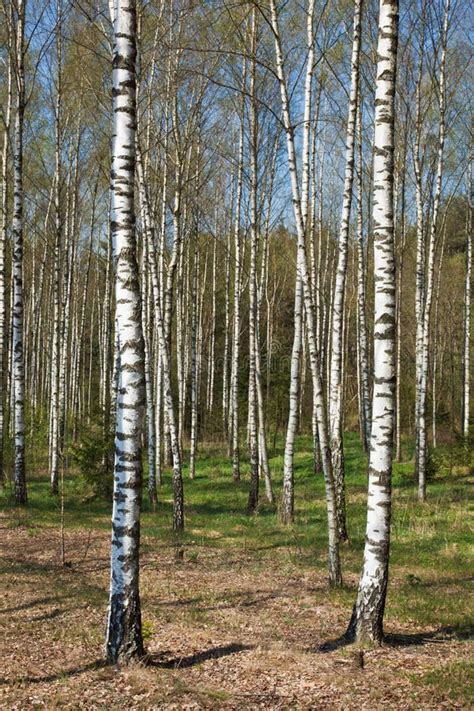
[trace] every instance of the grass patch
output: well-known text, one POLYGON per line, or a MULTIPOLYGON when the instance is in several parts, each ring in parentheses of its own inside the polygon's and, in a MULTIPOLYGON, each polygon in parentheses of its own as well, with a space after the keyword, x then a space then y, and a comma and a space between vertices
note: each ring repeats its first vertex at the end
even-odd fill
MULTIPOLYGON (((246 512, 248 492, 248 462, 243 458, 241 484, 233 483, 231 465, 223 450, 215 445, 201 445, 195 480, 189 481, 186 465, 183 470, 186 507, 186 530, 177 540, 171 529, 172 511, 171 472, 165 471, 164 482, 159 491, 157 512, 153 512, 144 491, 142 526, 143 553, 150 553, 158 546, 174 550, 176 545, 183 546, 185 563, 199 565, 205 552, 218 551, 230 559, 246 560, 256 570, 270 558, 277 558, 283 569, 326 571, 326 514, 323 478, 314 475, 310 437, 298 437, 295 449, 295 500, 296 516, 294 526, 288 527, 279 524, 277 506, 268 504, 263 497, 257 514, 249 517, 246 512)), ((427 504, 417 503, 412 461, 394 464, 391 566, 391 580, 387 605, 387 622, 414 622, 419 625, 434 625, 464 628, 468 625, 468 604, 460 605, 459 600, 468 600, 472 590, 472 533, 468 516, 468 476, 465 472, 445 471, 429 483, 427 504)), ((347 432, 345 440, 346 481, 348 526, 351 542, 341 550, 346 587, 331 594, 334 603, 350 609, 354 599, 354 587, 360 570, 365 531, 367 462, 357 434, 347 432)), ((0 493, 0 502, 7 525, 25 528, 33 539, 45 526, 58 528, 60 520, 59 500, 49 494, 49 481, 43 469, 29 471, 29 506, 24 510, 12 506, 11 490, 8 486, 0 493)), ((104 497, 84 498, 84 486, 75 471, 69 471, 65 480, 65 531, 109 531, 111 503, 104 497)), ((279 442, 270 461, 277 503, 280 497, 282 473, 282 448, 279 442)), ((406 443, 405 451, 410 452, 410 443, 406 443)), ((50 573, 39 569, 36 574, 50 573)))
POLYGON ((454 702, 462 702, 468 707, 472 707, 474 700, 474 662, 470 661, 459 661, 435 668, 421 676, 410 675, 411 680, 416 684, 430 687, 438 695, 442 695, 450 700, 454 702))

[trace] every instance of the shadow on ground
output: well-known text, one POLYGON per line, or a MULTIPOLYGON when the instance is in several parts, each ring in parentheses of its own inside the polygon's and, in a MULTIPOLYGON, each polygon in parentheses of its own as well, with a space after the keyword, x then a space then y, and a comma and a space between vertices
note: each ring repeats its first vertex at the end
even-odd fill
POLYGON ((48 675, 35 677, 23 676, 11 679, 7 678, 0 678, 0 685, 19 685, 27 683, 47 683, 54 682, 59 680, 76 676, 89 671, 93 671, 107 666, 105 660, 95 660, 94 662, 67 670, 61 671, 48 675))
MULTIPOLYGON (((465 628, 459 628, 447 626, 439 628, 433 631, 409 634, 388 634, 384 636, 384 646, 393 647, 398 647, 421 646, 428 643, 441 643, 453 640, 470 640, 474 635, 474 626, 470 625, 465 628)), ((345 635, 327 642, 306 651, 326 653, 334 651, 343 647, 348 646, 354 642, 345 635)))
POLYGON ((149 655, 145 660, 146 665, 160 668, 175 669, 192 667, 211 659, 216 659, 249 650, 253 648, 251 645, 245 645, 237 643, 233 643, 228 645, 213 648, 184 657, 177 657, 170 659, 166 658, 167 653, 165 652, 155 655, 149 655))
MULTIPOLYGON (((208 660, 216 659, 249 650, 254 646, 235 643, 223 646, 210 648, 189 656, 168 658, 166 657, 171 652, 164 652, 157 654, 148 655, 140 662, 143 666, 167 669, 175 669, 188 668, 202 663, 208 660)), ((28 684, 49 683, 68 678, 74 677, 87 672, 97 670, 108 666, 105 660, 100 659, 85 665, 43 676, 22 676, 15 678, 5 678, 0 677, 0 685, 15 685, 28 684)))

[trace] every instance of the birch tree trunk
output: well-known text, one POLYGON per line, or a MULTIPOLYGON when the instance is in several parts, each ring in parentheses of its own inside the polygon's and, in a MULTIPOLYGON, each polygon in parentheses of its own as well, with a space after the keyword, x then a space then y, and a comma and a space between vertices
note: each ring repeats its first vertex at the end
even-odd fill
MULTIPOLYGON (((80 387, 81 365, 82 355, 85 350, 83 347, 85 337, 85 333, 87 302, 89 291, 89 286, 91 275, 91 265, 94 242, 94 235, 96 211, 96 202, 98 186, 99 172, 97 175, 91 196, 92 200, 89 241, 81 308, 78 315, 77 332, 77 337, 75 345, 73 341, 72 353, 76 360, 76 367, 72 367, 72 389, 71 400, 73 408, 74 417, 73 422, 73 440, 77 441, 77 432, 79 424, 80 408, 79 395, 80 397, 80 387)), ((91 372, 91 361, 94 344, 90 343, 89 354, 89 366, 91 372)), ((99 313, 99 330, 105 319, 99 313)), ((94 332, 92 319, 91 318, 90 331, 91 338, 94 332)))
MULTIPOLYGON (((225 299, 224 342, 222 375, 222 421, 224 437, 229 446, 230 442, 229 401, 229 343, 230 339, 229 335, 230 321, 230 253, 230 241, 231 237, 229 224, 226 240, 225 255, 225 299)), ((232 217, 233 197, 231 193, 231 205, 230 212, 232 217)), ((232 179, 232 187, 234 182, 232 179)))
POLYGON ((395 382, 395 332, 396 328, 395 297, 396 290, 395 277, 393 201, 394 104, 398 29, 398 0, 380 0, 375 106, 373 207, 375 296, 374 315, 374 375, 366 535, 363 566, 356 601, 347 633, 348 639, 381 644, 383 637, 383 620, 388 578, 391 503, 391 483, 395 382))
POLYGON ((416 325, 415 348, 415 380, 416 384, 415 403, 415 468, 417 464, 417 456, 420 446, 419 440, 421 428, 419 426, 421 416, 420 411, 419 385, 421 381, 421 365, 423 330, 423 308, 425 296, 425 238, 423 198, 421 146, 422 138, 422 125, 421 96, 423 72, 426 23, 425 14, 425 2, 422 2, 421 17, 420 57, 416 89, 414 161, 416 212, 416 232, 417 236, 416 249, 415 296, 415 313, 416 325))
POLYGON ((252 12, 251 25, 251 51, 250 74, 250 147, 250 242, 249 303, 249 381, 248 402, 249 430, 250 480, 250 486, 248 502, 248 510, 251 514, 256 511, 258 505, 259 491, 259 439, 257 431, 256 357, 257 283, 257 210, 258 172, 257 160, 258 120, 256 101, 256 64, 257 36, 256 9, 254 5, 252 12))
POLYGON ((16 32, 16 86, 17 92, 14 136, 13 171, 14 186, 13 195, 13 257, 12 272, 13 280, 12 323, 12 365, 15 455, 14 460, 14 478, 15 500, 18 505, 26 505, 27 495, 25 465, 25 437, 24 404, 25 383, 24 378, 23 292, 23 222, 24 204, 23 181, 23 137, 25 101, 25 87, 24 64, 25 53, 24 40, 25 14, 25 0, 18 0, 14 12, 16 32))
POLYGON ((355 0, 354 7, 353 40, 351 67, 351 85, 346 140, 346 158, 343 202, 338 244, 338 256, 333 298, 329 390, 329 415, 332 461, 337 503, 338 534, 341 541, 347 540, 344 469, 343 432, 343 380, 342 376, 343 360, 343 330, 348 254, 349 228, 351 211, 354 170, 355 140, 359 78, 359 64, 361 40, 362 8, 362 0, 355 0))
MULTIPOLYGON (((149 115, 145 133, 145 160, 141 160, 141 153, 138 146, 138 137, 141 133, 142 117, 137 107, 136 124, 136 150, 140 213, 142 220, 142 230, 143 234, 141 262, 141 299, 142 307, 141 312, 144 354, 145 397, 146 402, 145 415, 148 474, 148 492, 153 511, 155 511, 157 502, 156 471, 155 408, 154 387, 152 359, 153 354, 152 321, 150 304, 151 280, 151 270, 147 268, 150 262, 148 233, 150 228, 148 221, 150 217, 144 206, 143 189, 143 181, 148 182, 149 178, 147 171, 150 146, 150 127, 151 119, 149 115)), ((137 55, 136 75, 141 78, 142 72, 141 60, 142 12, 139 6, 136 31, 137 55)), ((154 74, 156 67, 156 34, 155 36, 150 83, 150 90, 153 83, 154 74)), ((136 86, 136 102, 139 107, 142 90, 141 81, 137 77, 136 86)), ((147 100, 147 108, 149 113, 150 105, 150 91, 148 91, 147 100)))
POLYGON ((195 470, 197 450, 198 400, 198 342, 198 295, 197 291, 199 264, 199 241, 198 228, 196 224, 194 251, 192 282, 191 305, 191 416, 190 449, 189 474, 190 479, 195 479, 195 470))
MULTIPOLYGON (((441 245, 438 263, 438 272, 435 287, 435 302, 433 332, 433 342, 431 351, 432 369, 431 367, 432 383, 431 401, 432 409, 432 445, 433 449, 437 449, 437 385, 438 365, 439 351, 438 344, 440 336, 440 325, 438 319, 439 315, 440 291, 443 272, 443 267, 444 253, 446 241, 446 219, 443 224, 441 241, 441 245)), ((445 218, 450 204, 450 200, 448 200, 446 205, 445 218)))
MULTIPOLYGON (((180 134, 176 90, 175 92, 172 115, 173 121, 173 130, 175 137, 175 182, 173 212, 173 246, 167 269, 163 300, 163 314, 165 335, 171 368, 172 336, 172 316, 173 296, 175 276, 182 247, 183 232, 182 227, 182 206, 183 160, 180 142, 180 134)), ((166 410, 165 423, 165 458, 173 457, 172 453, 171 436, 169 427, 168 416, 166 410)), ((179 407, 178 422, 182 422, 182 408, 179 407)), ((180 448, 182 433, 178 425, 179 439, 180 448)), ((179 51, 176 51, 176 66, 178 63, 179 51)))
MULTIPOLYGON (((282 522, 288 524, 293 522, 294 516, 294 444, 299 422, 299 407, 301 396, 300 368, 301 354, 303 343, 303 285, 300 270, 297 264, 295 290, 293 339, 290 372, 289 412, 284 454, 283 488, 280 515, 282 522)), ((305 80, 305 101, 303 125, 303 192, 301 209, 303 214, 303 219, 307 218, 308 206, 309 181, 310 135, 311 104, 313 69, 314 61, 314 0, 309 0, 308 6, 306 31, 308 56, 305 80)))
POLYGON ((357 311, 358 333, 358 357, 360 376, 360 410, 363 442, 365 451, 369 454, 371 421, 370 404, 369 354, 366 318, 366 250, 364 245, 363 228, 363 190, 362 173, 363 169, 362 158, 362 107, 360 104, 358 112, 358 148, 357 185, 357 253, 358 261, 357 284, 357 311))
POLYGON ((430 339, 431 311, 434 282, 434 269, 439 208, 441 197, 444 162, 445 122, 446 101, 445 78, 447 41, 449 22, 450 0, 446 0, 441 42, 442 49, 441 54, 439 84, 439 116, 438 149, 436 183, 431 220, 426 267, 426 285, 421 313, 420 340, 417 339, 417 351, 420 347, 416 397, 417 401, 416 436, 416 473, 418 481, 418 498, 421 502, 426 500, 427 454, 428 456, 426 425, 427 395, 430 339))
MULTIPOLYGON (((166 88, 164 127, 165 134, 163 148, 163 171, 161 191, 161 209, 158 248, 158 270, 156 263, 156 257, 149 244, 149 257, 151 266, 157 273, 157 285, 156 296, 153 284, 153 270, 152 274, 152 290, 154 302, 159 304, 161 313, 163 311, 164 297, 164 254, 166 242, 166 223, 167 201, 168 171, 169 100, 172 56, 170 54, 167 74, 168 78, 166 88)), ((155 412, 155 468, 157 484, 162 484, 162 467, 163 435, 165 418, 162 414, 162 403, 165 399, 163 395, 163 360, 161 354, 161 343, 159 336, 156 341, 156 361, 155 412)))
POLYGON ((114 336, 111 302, 112 302, 113 260, 111 228, 109 224, 108 235, 105 276, 106 282, 105 286, 104 309, 104 330, 102 352, 103 369, 102 380, 102 398, 101 396, 103 411, 103 435, 104 439, 109 439, 111 427, 110 427, 112 407, 113 383, 113 370, 114 366, 113 353, 113 346, 111 340, 114 336))
POLYGON ((208 376, 207 385, 207 393, 206 402, 207 410, 212 413, 214 402, 215 378, 215 347, 216 325, 216 287, 217 275, 216 271, 217 267, 217 242, 218 224, 216 216, 215 229, 215 233, 213 243, 212 270, 212 293, 211 320, 210 335, 208 376))
POLYGON ((236 482, 240 481, 239 419, 238 395, 239 373, 240 362, 239 358, 240 350, 240 335, 241 321, 240 310, 241 278, 241 256, 240 224, 243 182, 244 140, 244 122, 245 100, 246 70, 244 62, 242 84, 243 88, 242 109, 239 142, 236 199, 234 234, 234 302, 233 325, 233 337, 231 355, 230 399, 231 445, 233 478, 236 482))
POLYGON ((60 295, 61 273, 60 255, 62 239, 61 198, 61 187, 62 183, 61 168, 61 123, 62 77, 61 0, 57 4, 56 31, 57 59, 56 100, 55 113, 55 174, 54 178, 55 188, 54 204, 55 208, 55 225, 53 293, 54 308, 53 317, 53 338, 51 360, 51 402, 49 455, 50 469, 50 485, 52 494, 58 494, 59 462, 59 451, 60 439, 59 435, 60 419, 59 375, 60 371, 60 342, 61 330, 60 307, 61 299, 60 295))
POLYGON ((150 313, 149 304, 150 300, 149 289, 149 270, 147 269, 150 259, 148 253, 149 247, 145 228, 145 237, 143 241, 142 295, 142 326, 144 345, 144 367, 146 402, 146 421, 147 443, 148 475, 148 491, 153 510, 156 510, 157 498, 155 460, 155 419, 153 385, 151 360, 150 313))
POLYGON ((1 201, 0 252, 0 485, 4 483, 6 479, 3 465, 5 414, 5 399, 4 389, 8 379, 4 377, 4 370, 6 362, 6 321, 7 317, 6 304, 6 276, 5 271, 9 199, 8 186, 8 169, 10 130, 13 95, 12 91, 13 75, 13 62, 11 54, 11 47, 12 39, 9 32, 8 40, 9 46, 7 88, 7 100, 5 116, 2 151, 2 190, 1 201))
POLYGON ((115 266, 116 318, 119 359, 116 420, 110 595, 106 639, 107 660, 111 663, 126 663, 144 654, 141 626, 139 587, 139 541, 142 467, 141 450, 145 394, 143 340, 141 321, 141 306, 136 247, 134 195, 136 108, 135 75, 136 49, 136 0, 116 0, 113 22, 114 32, 113 71, 113 125, 111 181, 112 187, 111 228, 115 266))
POLYGON ((184 527, 184 499, 182 473, 181 456, 171 382, 171 369, 168 342, 161 305, 162 299, 160 292, 157 267, 152 236, 152 219, 144 176, 140 149, 137 145, 137 172, 140 194, 140 198, 147 243, 148 269, 151 275, 154 305, 154 315, 158 336, 158 343, 161 362, 161 374, 163 381, 163 390, 170 442, 173 470, 173 529, 180 532, 184 527))
POLYGON ((270 0, 271 24, 275 42, 276 68, 280 91, 283 119, 286 137, 288 160, 290 174, 294 213, 298 239, 297 269, 300 273, 302 284, 308 336, 309 349, 313 386, 313 396, 316 402, 318 429, 326 491, 326 500, 328 523, 328 561, 329 581, 332 586, 342 585, 339 553, 336 501, 328 433, 326 408, 322 386, 319 356, 316 345, 314 315, 306 254, 304 215, 297 172, 297 168, 294 131, 290 113, 288 91, 285 75, 279 23, 275 0, 270 0))
MULTIPOLYGON (((178 437, 180 449, 182 450, 185 418, 186 402, 186 390, 187 360, 189 356, 186 337, 187 336, 188 314, 187 304, 188 298, 187 279, 188 281, 190 270, 187 258, 185 265, 185 255, 186 245, 181 240, 179 251, 177 271, 176 296, 176 304, 175 308, 176 314, 175 322, 176 326, 176 365, 178 424, 178 437)), ((186 225, 186 203, 183 212, 183 225, 186 225)), ((190 253, 190 248, 186 256, 188 257, 190 253)))
MULTIPOLYGON (((257 393, 257 401, 259 436, 259 457, 260 475, 262 471, 265 483, 265 494, 268 501, 274 504, 274 497, 268 456, 266 419, 261 361, 260 338, 260 315, 264 292, 268 295, 269 249, 269 225, 271 210, 271 196, 274 185, 277 137, 275 143, 270 170, 270 176, 268 190, 268 201, 267 214, 263 234, 263 243, 261 249, 262 255, 260 269, 260 279, 256 289, 257 297, 255 335, 255 373, 257 393)), ((266 371, 270 372, 271 368, 268 362, 266 371)), ((270 363, 271 353, 271 346, 268 355, 270 363)))
POLYGON ((468 164, 468 177, 467 186, 468 212, 466 229, 467 233, 466 264, 466 271, 464 295, 464 327, 463 350, 463 396, 462 419, 462 433, 467 445, 470 429, 470 352, 471 330, 471 290, 472 268, 472 221, 473 187, 472 175, 473 165, 473 159, 471 155, 468 164))
POLYGON ((403 289, 403 270, 406 241, 406 164, 407 142, 405 139, 403 150, 403 161, 401 169, 402 173, 401 194, 400 238, 398 250, 397 276, 398 278, 396 303, 397 325, 396 348, 396 412, 395 457, 397 462, 401 461, 402 457, 401 421, 401 320, 403 289))

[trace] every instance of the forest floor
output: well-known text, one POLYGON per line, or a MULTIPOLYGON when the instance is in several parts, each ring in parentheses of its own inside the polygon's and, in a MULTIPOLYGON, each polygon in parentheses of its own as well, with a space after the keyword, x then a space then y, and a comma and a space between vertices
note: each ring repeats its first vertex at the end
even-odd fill
MULTIPOLYGON (((395 466, 391 573, 386 613, 386 642, 381 648, 363 650, 363 668, 357 665, 360 655, 338 641, 348 625, 361 563, 366 499, 365 462, 356 436, 347 436, 348 523, 351 543, 343 547, 344 588, 330 592, 326 586, 324 486, 312 472, 309 440, 301 439, 297 446, 296 522, 291 528, 280 526, 274 507, 265 503, 253 518, 245 514, 249 478, 244 462, 242 484, 232 484, 229 463, 217 447, 202 448, 195 481, 185 480, 186 532, 178 542, 170 532, 171 494, 168 471, 156 514, 144 500, 141 587, 143 624, 149 663, 122 670, 103 665, 103 642, 109 576, 110 504, 104 499, 89 499, 77 475, 65 478, 65 566, 61 560, 60 506, 49 494, 44 468, 30 472, 30 505, 23 511, 11 506, 8 490, 0 496, 1 601, 0 618, 0 709, 257 709, 437 709, 472 708, 472 568, 472 523, 468 517, 468 469, 458 469, 438 475, 429 485, 428 503, 420 507, 415 498, 412 462, 395 466)), ((277 496, 280 489, 281 451, 272 460, 277 496)))

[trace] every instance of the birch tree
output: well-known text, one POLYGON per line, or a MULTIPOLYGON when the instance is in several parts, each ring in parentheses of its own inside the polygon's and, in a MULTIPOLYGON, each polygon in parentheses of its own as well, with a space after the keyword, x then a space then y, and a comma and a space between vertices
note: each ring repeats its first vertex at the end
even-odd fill
POLYGON ((198 403, 198 297, 197 286, 198 282, 200 257, 198 225, 196 224, 194 239, 194 251, 191 300, 191 416, 190 449, 189 474, 191 479, 195 479, 195 472, 197 449, 198 403))
POLYGON ((233 334, 231 354, 230 399, 230 432, 233 478, 236 482, 240 481, 239 415, 238 389, 240 360, 239 361, 240 345, 241 315, 240 303, 241 297, 241 243, 240 229, 243 182, 244 144, 244 121, 245 101, 246 67, 244 62, 242 82, 243 91, 242 96, 242 114, 240 118, 239 146, 238 153, 236 199, 234 229, 234 293, 233 316, 233 334))
MULTIPOLYGON (((283 489, 280 517, 284 523, 292 523, 294 515, 294 444, 298 423, 298 416, 300 397, 300 364, 303 339, 303 286, 301 273, 297 264, 294 304, 293 342, 291 360, 289 400, 289 411, 284 453, 283 489)), ((306 67, 305 84, 305 101, 303 125, 303 174, 302 179, 303 191, 301 211, 306 218, 308 213, 309 171, 310 129, 312 84, 314 69, 314 0, 310 0, 308 7, 306 29, 306 41, 308 56, 306 67)))
POLYGON ((360 641, 368 640, 380 644, 383 638, 383 620, 388 578, 390 531, 392 455, 395 394, 395 337, 396 327, 395 296, 396 292, 395 273, 393 192, 394 172, 394 106, 398 32, 398 0, 380 0, 379 11, 375 105, 373 207, 375 299, 374 314, 374 354, 372 420, 370 447, 366 536, 363 565, 356 601, 347 633, 349 639, 360 641))
POLYGON ((117 0, 112 17, 114 32, 113 65, 113 129, 111 183, 111 229, 115 269, 116 327, 119 355, 115 443, 114 488, 112 523, 111 577, 106 639, 107 660, 111 663, 126 663, 144 654, 142 634, 139 588, 139 542, 142 463, 141 458, 141 441, 144 416, 145 387, 143 342, 135 228, 134 195, 136 106, 135 86, 136 38, 136 0, 117 0))
POLYGON ((171 371, 168 341, 166 334, 162 309, 163 300, 160 291, 157 266, 154 249, 152 219, 147 192, 147 187, 144 180, 143 164, 140 148, 138 144, 136 158, 140 200, 144 226, 148 261, 147 265, 151 278, 154 306, 154 316, 158 335, 159 363, 163 385, 163 390, 170 442, 173 470, 173 530, 180 531, 184 526, 184 499, 181 457, 171 382, 171 371))
POLYGON ((6 304, 6 274, 5 270, 8 221, 8 206, 9 198, 8 173, 10 130, 13 98, 13 72, 11 11, 9 7, 5 12, 8 37, 7 99, 4 122, 2 144, 1 205, 0 246, 0 484, 4 483, 6 479, 4 468, 5 409, 5 398, 4 389, 7 382, 4 371, 6 338, 7 313, 6 304), (6 17, 8 12, 10 16, 6 17))
MULTIPOLYGON (((415 464, 418 483, 418 499, 423 502, 426 498, 427 454, 428 456, 426 418, 431 314, 434 284, 434 271, 439 210, 441 197, 444 162, 445 129, 446 125, 446 64, 447 40, 449 24, 450 0, 446 0, 441 38, 441 51, 438 100, 439 118, 437 162, 435 188, 428 243, 428 252, 425 265, 424 258, 419 257, 417 268, 417 280, 424 280, 422 288, 418 287, 416 360, 417 364, 416 389, 416 419, 415 423, 416 433, 415 464)), ((418 255, 425 249, 423 229, 419 228, 419 240, 418 255)), ((419 214, 418 221, 423 218, 419 214)))
POLYGON ((12 306, 12 369, 15 449, 14 475, 15 497, 16 504, 23 505, 27 504, 27 495, 25 465, 25 430, 24 407, 25 390, 24 367, 24 340, 23 327, 24 307, 23 284, 23 259, 24 247, 23 243, 24 213, 23 170, 23 149, 25 98, 25 44, 24 40, 25 26, 25 0, 19 0, 13 10, 15 25, 15 60, 16 104, 13 157, 13 256, 12 273, 13 277, 12 306))
POLYGON ((355 0, 354 7, 353 40, 351 68, 351 83, 346 140, 346 157, 343 202, 338 243, 338 255, 333 298, 329 390, 329 415, 332 461, 337 503, 338 534, 342 542, 348 539, 346 527, 343 436, 343 383, 342 372, 343 350, 343 326, 345 302, 349 233, 354 172, 357 107, 359 92, 359 64, 361 40, 362 10, 362 0, 355 0))
POLYGON ((256 329, 257 317, 257 229, 258 169, 257 162, 258 118, 256 100, 256 64, 257 36, 256 9, 253 8, 251 20, 251 52, 250 75, 250 169, 250 241, 249 304, 249 388, 248 395, 249 429, 250 479, 250 487, 248 503, 248 512, 254 512, 258 506, 259 488, 259 454, 257 426, 257 406, 256 359, 257 339, 256 329))
POLYGON ((468 164, 467 197, 468 203, 467 207, 466 236, 466 269, 464 295, 464 327, 463 350, 463 392, 462 415, 462 432, 467 444, 470 430, 470 358, 471 336, 471 291, 472 269, 472 228, 473 182, 472 178, 473 160, 471 155, 468 164))
POLYGON ((59 388, 61 335, 60 303, 61 265, 62 227, 61 202, 62 184, 61 161, 61 114, 62 92, 62 13, 61 0, 58 1, 56 13, 56 37, 57 67, 56 90, 55 119, 55 156, 54 197, 55 229, 53 279, 53 300, 54 304, 53 321, 53 336, 51 366, 51 401, 49 443, 50 486, 53 494, 58 494, 60 431, 60 395, 59 388))
POLYGON ((363 224, 363 180, 362 141, 362 108, 359 104, 358 117, 358 144, 356 180, 357 184, 357 258, 358 262, 357 277, 357 321, 359 380, 360 415, 362 436, 365 451, 369 453, 371 424, 370 401, 369 356, 366 317, 366 251, 364 243, 363 224))
POLYGON ((283 120, 286 138, 288 163, 290 174, 294 213, 298 238, 297 247, 297 269, 300 273, 304 299, 313 387, 313 394, 317 416, 319 440, 325 481, 328 528, 328 564, 330 585, 336 586, 342 583, 340 564, 337 528, 337 508, 329 442, 326 409, 321 379, 320 363, 315 336, 315 324, 306 253, 304 213, 297 170, 296 154, 293 124, 291 118, 287 83, 285 73, 278 14, 275 0, 270 0, 270 21, 275 43, 276 69, 280 91, 283 120))

